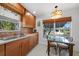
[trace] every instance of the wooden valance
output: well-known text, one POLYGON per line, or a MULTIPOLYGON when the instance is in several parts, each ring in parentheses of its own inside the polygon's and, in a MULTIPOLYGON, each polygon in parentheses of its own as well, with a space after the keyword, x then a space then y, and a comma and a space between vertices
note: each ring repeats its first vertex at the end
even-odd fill
POLYGON ((0 7, 1 6, 12 11, 21 15, 24 15, 26 10, 20 3, 16 3, 16 5, 14 5, 10 3, 0 3, 0 7))
POLYGON ((43 24, 53 23, 56 22, 54 23, 65 22, 70 22, 72 20, 71 17, 61 17, 63 18, 51 19, 52 18, 43 20, 43 24))

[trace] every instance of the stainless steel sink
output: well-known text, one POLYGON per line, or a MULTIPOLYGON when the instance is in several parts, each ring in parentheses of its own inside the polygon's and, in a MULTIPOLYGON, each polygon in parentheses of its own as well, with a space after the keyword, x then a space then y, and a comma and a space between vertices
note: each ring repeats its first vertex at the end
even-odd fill
POLYGON ((18 37, 3 37, 5 38, 0 38, 0 40, 8 40, 13 39, 18 37))
POLYGON ((24 37, 24 35, 14 35, 16 36, 12 36, 0 38, 0 40, 8 40, 17 38, 22 37, 24 37))

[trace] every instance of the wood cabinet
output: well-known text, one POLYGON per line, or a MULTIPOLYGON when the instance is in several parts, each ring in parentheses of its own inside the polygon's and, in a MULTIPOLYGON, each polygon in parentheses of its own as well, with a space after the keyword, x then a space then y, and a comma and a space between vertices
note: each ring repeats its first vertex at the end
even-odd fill
POLYGON ((30 51, 31 50, 36 46, 38 42, 38 37, 37 39, 38 35, 39 34, 35 33, 25 38, 23 38, 19 40, 14 41, 1 45, 0 46, 0 56, 5 56, 3 55, 8 56, 23 56, 27 55, 30 51))
POLYGON ((34 43, 33 40, 34 40, 32 36, 30 36, 29 39, 29 50, 30 50, 34 47, 34 43))
POLYGON ((35 34, 34 37, 34 45, 35 47, 38 43, 38 34, 35 34))
POLYGON ((24 17, 23 15, 22 22, 22 26, 24 27, 35 28, 36 23, 35 25, 36 21, 35 16, 31 15, 25 15, 24 17))
POLYGON ((32 35, 34 36, 30 36, 29 39, 29 46, 30 50, 35 47, 38 43, 38 37, 37 39, 38 35, 36 32, 35 34, 32 35))
POLYGON ((29 41, 28 36, 26 39, 25 37, 22 41, 21 39, 21 55, 24 56, 28 54, 29 50, 29 41))
POLYGON ((20 56, 21 55, 20 42, 21 41, 16 41, 8 43, 6 45, 6 56, 20 56))
POLYGON ((38 35, 37 34, 33 34, 35 35, 31 36, 33 41, 33 45, 32 43, 33 47, 37 45, 38 41, 38 37, 37 39, 38 35))
POLYGON ((0 56, 4 56, 5 54, 5 52, 4 47, 5 49, 4 45, 0 45, 0 56))
POLYGON ((33 15, 29 17, 30 19, 29 18, 30 22, 29 23, 30 27, 35 28, 35 24, 36 22, 35 15, 34 17, 33 15))

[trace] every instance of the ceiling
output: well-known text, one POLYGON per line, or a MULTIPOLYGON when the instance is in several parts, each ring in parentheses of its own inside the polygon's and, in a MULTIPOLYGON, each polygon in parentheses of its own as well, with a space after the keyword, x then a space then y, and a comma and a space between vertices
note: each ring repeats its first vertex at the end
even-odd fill
POLYGON ((71 9, 76 8, 77 8, 79 4, 77 3, 22 3, 22 5, 32 13, 34 12, 34 15, 36 15, 37 18, 42 18, 43 19, 48 18, 52 15, 50 15, 52 11, 53 9, 54 11, 54 7, 57 5, 59 8, 60 9, 64 12, 71 9), (37 13, 35 13, 35 12, 36 12, 37 13))

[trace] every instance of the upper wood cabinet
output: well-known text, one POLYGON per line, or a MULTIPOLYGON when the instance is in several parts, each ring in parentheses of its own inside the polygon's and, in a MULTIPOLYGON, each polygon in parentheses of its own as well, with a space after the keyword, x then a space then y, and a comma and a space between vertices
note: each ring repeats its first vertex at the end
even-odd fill
POLYGON ((36 19, 35 16, 31 15, 25 15, 24 17, 23 15, 22 22, 22 26, 24 27, 35 28, 36 19))
POLYGON ((20 3, 0 3, 0 6, 4 6, 3 7, 8 9, 19 14, 24 15, 26 10, 20 3))

